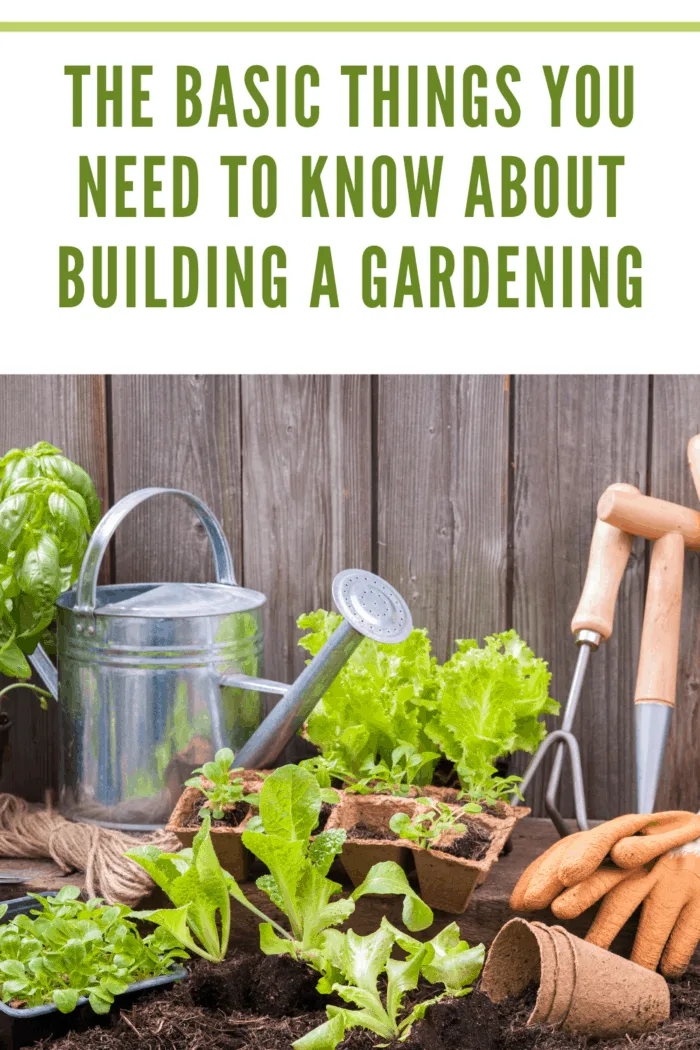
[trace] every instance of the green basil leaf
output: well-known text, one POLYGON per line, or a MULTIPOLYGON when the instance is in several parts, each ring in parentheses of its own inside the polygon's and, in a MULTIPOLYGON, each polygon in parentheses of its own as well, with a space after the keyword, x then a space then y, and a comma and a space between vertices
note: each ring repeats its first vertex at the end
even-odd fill
POLYGON ((0 547, 8 550, 13 547, 31 513, 32 506, 30 496, 24 493, 19 493, 8 496, 0 504, 0 547))
POLYGON ((31 669, 23 653, 15 642, 0 649, 0 672, 7 677, 23 680, 28 680, 31 676, 31 669))
POLYGON ((59 551, 55 538, 44 532, 28 547, 23 560, 19 578, 22 590, 42 605, 53 605, 60 593, 60 576, 59 551))

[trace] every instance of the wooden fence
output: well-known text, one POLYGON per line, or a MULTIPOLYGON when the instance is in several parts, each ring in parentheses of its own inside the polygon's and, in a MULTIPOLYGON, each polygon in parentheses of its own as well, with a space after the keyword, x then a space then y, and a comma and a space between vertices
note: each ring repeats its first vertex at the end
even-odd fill
MULTIPOLYGON (((10 376, 0 377, 0 449, 50 440, 91 472, 105 505, 144 485, 176 485, 201 495, 222 519, 242 582, 267 593, 266 672, 276 679, 291 679, 303 665, 294 619, 302 611, 329 604, 332 575, 345 566, 369 567, 389 579, 408 598, 416 624, 428 626, 437 654, 444 659, 457 637, 478 637, 513 625, 553 668, 553 695, 564 700, 577 653, 568 628, 583 582, 597 499, 608 483, 625 480, 657 496, 698 506, 684 453, 688 437, 700 431, 700 376, 10 376)), ((590 813, 599 818, 630 810, 634 796, 633 694, 649 551, 638 540, 620 592, 614 636, 592 659, 576 730, 581 741, 590 813)), ((202 529, 182 506, 161 503, 137 510, 117 534, 107 572, 113 581, 209 579, 211 564, 202 529)), ((678 697, 660 804, 697 809, 700 801, 700 558, 688 554, 678 697)), ((41 712, 33 699, 16 694, 6 702, 16 726, 0 787, 36 799, 56 780, 55 711, 41 712)), ((530 797, 541 813, 541 783, 530 797)))

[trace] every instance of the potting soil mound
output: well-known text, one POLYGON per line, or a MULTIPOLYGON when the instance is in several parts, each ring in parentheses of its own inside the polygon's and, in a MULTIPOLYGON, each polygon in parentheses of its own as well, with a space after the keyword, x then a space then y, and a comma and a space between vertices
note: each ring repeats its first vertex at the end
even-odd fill
MULTIPOLYGON (((35 1045, 43 1050, 260 1050, 288 1050, 292 1042, 325 1020, 325 1000, 315 990, 316 978, 288 956, 261 956, 257 949, 237 948, 219 967, 197 961, 190 964, 191 978, 165 992, 149 994, 108 1028, 94 1028, 35 1045)), ((671 1020, 643 1038, 595 1041, 566 1035, 541 1027, 525 1027, 534 1003, 535 989, 529 989, 523 997, 494 1004, 478 989, 465 998, 446 1000, 428 1009, 424 1020, 416 1023, 407 1042, 391 1044, 391 1050, 621 1050, 700 1050, 700 972, 671 985, 671 1020)), ((370 1050, 383 1040, 368 1032, 357 1029, 349 1032, 340 1050, 370 1050)), ((431 997, 438 991, 435 986, 425 985, 405 998, 411 1003, 431 997)))

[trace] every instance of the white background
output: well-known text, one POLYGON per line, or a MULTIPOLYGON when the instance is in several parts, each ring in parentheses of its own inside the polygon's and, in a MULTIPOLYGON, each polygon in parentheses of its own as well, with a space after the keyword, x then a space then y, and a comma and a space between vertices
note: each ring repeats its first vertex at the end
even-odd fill
MULTIPOLYGON (((0 291, 2 371, 358 371, 697 371, 695 247, 700 221, 697 132, 699 34, 376 34, 120 34, 0 35, 3 159, 0 169, 0 291), (463 244, 555 245, 555 273, 561 244, 610 244, 612 259, 620 245, 635 244, 643 254, 644 308, 624 311, 616 303, 612 281, 610 308, 498 309, 493 298, 481 309, 452 309, 366 309, 360 298, 360 260, 363 247, 377 243, 388 250, 390 284, 401 244, 414 244, 422 261, 430 244, 447 245, 459 259, 463 244), (127 309, 122 304, 102 311, 87 301, 77 309, 58 309, 58 248, 59 244, 76 244, 88 254, 92 244, 155 244, 166 296, 168 259, 173 243, 198 248, 203 271, 205 245, 281 245, 287 252, 288 308, 207 309, 203 297, 192 309, 127 309), (516 90, 524 112, 517 128, 501 129, 491 117, 500 100, 489 87, 489 128, 372 128, 366 114, 361 129, 347 128, 346 85, 338 70, 343 63, 455 66, 457 73, 472 62, 485 66, 491 80, 500 65, 515 64, 523 76, 516 90), (530 164, 540 155, 625 154, 626 163, 619 175, 618 218, 607 219, 596 193, 591 217, 574 220, 563 208, 554 219, 538 218, 531 209, 519 219, 463 219, 466 184, 472 154, 488 155, 496 198, 500 154, 517 154, 530 164), (352 157, 445 155, 443 183, 437 217, 410 219, 404 190, 393 218, 300 218, 300 156, 323 154, 352 157), (176 64, 199 66, 207 86, 218 63, 231 66, 239 120, 245 105, 241 72, 250 64, 316 65, 321 75, 321 120, 314 129, 225 127, 175 128, 174 89, 176 64), (200 168, 200 206, 190 219, 79 219, 77 207, 78 156, 133 154, 192 155, 200 168), (64 64, 153 64, 150 82, 153 129, 71 127, 70 88, 64 64), (616 129, 605 119, 593 130, 577 126, 567 91, 562 128, 551 129, 542 64, 589 64, 605 71, 610 64, 635 66, 635 120, 629 129, 616 129), (220 154, 268 154, 279 162, 279 207, 273 219, 257 219, 244 204, 240 219, 227 218, 225 172, 219 165, 220 154), (337 310, 307 307, 317 244, 333 246, 341 305, 337 310)), ((584 12, 557 4, 499 4, 497 11, 463 4, 381 4, 359 1, 342 18, 693 18, 697 4, 587 4, 584 12)), ((189 19, 331 18, 328 3, 236 5, 215 2, 152 4, 123 0, 117 12, 102 10, 102 17, 189 19)), ((55 18, 55 4, 3 5, 2 18, 55 18)), ((95 18, 94 3, 62 3, 61 18, 95 18)), ((168 207, 169 174, 165 167, 163 202, 168 207)), ((523 280, 513 290, 524 295, 523 280)))

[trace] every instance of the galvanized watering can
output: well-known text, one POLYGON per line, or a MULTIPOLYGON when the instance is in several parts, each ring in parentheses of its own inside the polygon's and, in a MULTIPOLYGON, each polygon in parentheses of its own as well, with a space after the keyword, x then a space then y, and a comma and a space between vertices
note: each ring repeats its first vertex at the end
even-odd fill
POLYGON ((291 686, 262 678, 263 643, 262 608, 267 598, 262 593, 236 585, 230 549, 219 523, 201 499, 178 489, 146 488, 128 495, 108 511, 93 532, 76 586, 58 599, 57 671, 41 647, 29 658, 60 705, 61 723, 60 809, 66 817, 122 830, 153 830, 165 823, 192 769, 212 757, 217 748, 229 745, 236 753, 236 765, 262 769, 275 761, 364 636, 386 643, 404 641, 412 629, 411 615, 402 597, 382 578, 361 570, 344 570, 333 581, 333 599, 345 620, 291 686), (162 493, 177 496, 190 504, 204 526, 214 553, 215 584, 128 584, 96 586, 102 558, 116 529, 133 507, 162 493), (279 694, 282 698, 263 722, 260 693, 279 694))

